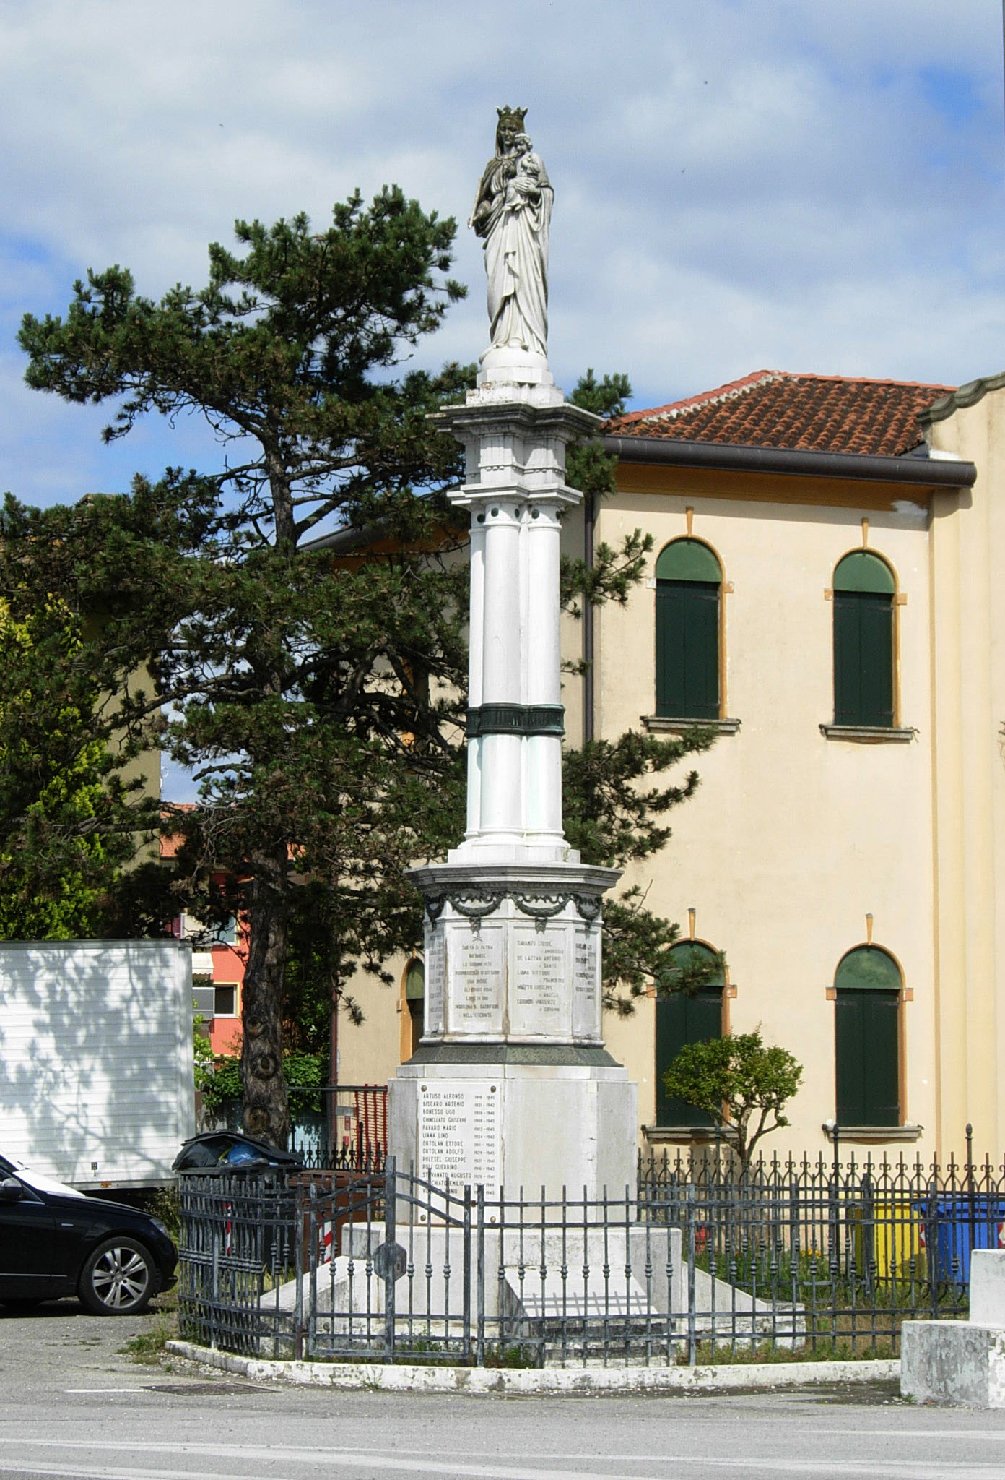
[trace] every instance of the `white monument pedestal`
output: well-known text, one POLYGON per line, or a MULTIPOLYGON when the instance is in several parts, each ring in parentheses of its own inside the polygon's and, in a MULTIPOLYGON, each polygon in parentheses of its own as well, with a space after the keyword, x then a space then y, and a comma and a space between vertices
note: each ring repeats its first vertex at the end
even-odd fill
POLYGON ((394 1083, 390 1107, 389 1137, 400 1163, 441 1186, 448 1177, 452 1188, 481 1184, 489 1191, 503 1187, 514 1200, 522 1191, 539 1198, 542 1188, 558 1199, 564 1187, 571 1195, 597 1196, 604 1188, 613 1200, 635 1190, 635 1090, 626 1073, 603 1049, 543 1053, 530 1046, 510 1045, 496 1055, 446 1057, 445 1061, 421 1053, 400 1071, 394 1083))
POLYGON ((401 1167, 457 1188, 465 1183, 538 1196, 543 1185, 558 1198, 564 1186, 573 1195, 597 1196, 605 1187, 616 1198, 636 1182, 637 1094, 625 1071, 605 1050, 601 1034, 600 895, 616 878, 614 871, 571 864, 478 865, 448 864, 414 871, 427 903, 425 1033, 417 1054, 398 1070, 389 1088, 389 1143, 401 1167))

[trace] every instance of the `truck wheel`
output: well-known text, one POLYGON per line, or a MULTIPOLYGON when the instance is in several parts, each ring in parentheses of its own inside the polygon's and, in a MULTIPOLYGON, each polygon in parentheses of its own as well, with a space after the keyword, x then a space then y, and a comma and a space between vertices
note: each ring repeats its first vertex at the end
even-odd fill
POLYGON ((87 1309, 97 1315, 138 1314, 145 1309, 157 1287, 154 1265, 150 1253, 141 1243, 129 1237, 117 1236, 106 1240, 93 1251, 83 1267, 78 1288, 79 1299, 87 1309))

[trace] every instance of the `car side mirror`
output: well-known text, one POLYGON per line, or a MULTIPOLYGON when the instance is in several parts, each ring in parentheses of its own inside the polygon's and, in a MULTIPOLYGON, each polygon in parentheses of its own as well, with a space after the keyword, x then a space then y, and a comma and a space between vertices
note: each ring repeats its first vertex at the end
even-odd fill
POLYGON ((24 1194, 24 1189, 20 1181, 13 1177, 5 1177, 0 1182, 0 1203, 14 1203, 20 1201, 24 1194))

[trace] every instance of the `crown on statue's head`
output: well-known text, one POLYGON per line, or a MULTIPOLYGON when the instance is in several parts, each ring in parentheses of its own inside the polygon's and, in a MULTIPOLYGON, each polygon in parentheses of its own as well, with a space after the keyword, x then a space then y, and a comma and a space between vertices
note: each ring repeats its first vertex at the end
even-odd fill
POLYGON ((522 132, 527 108, 511 108, 506 106, 497 109, 498 121, 498 130, 508 132, 522 132))

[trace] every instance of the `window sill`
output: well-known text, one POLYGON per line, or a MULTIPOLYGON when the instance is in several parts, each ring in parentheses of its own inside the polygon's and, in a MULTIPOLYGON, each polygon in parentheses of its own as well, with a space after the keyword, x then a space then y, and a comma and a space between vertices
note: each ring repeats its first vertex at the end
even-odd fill
POLYGON ((649 1144, 712 1144, 716 1143, 729 1144, 736 1138, 732 1127, 716 1128, 705 1125, 695 1126, 668 1126, 651 1125, 642 1127, 643 1135, 649 1144))
POLYGON ((852 741, 858 743, 907 743, 916 738, 918 732, 915 728, 843 725, 821 723, 819 727, 821 734, 827 739, 852 741))
MULTIPOLYGON (((838 1131, 839 1144, 853 1143, 872 1144, 887 1142, 907 1143, 919 1140, 923 1133, 923 1126, 916 1124, 907 1124, 899 1126, 839 1126, 838 1131)), ((827 1137, 833 1142, 833 1133, 827 1137)))
POLYGON ((698 719, 679 717, 669 717, 653 715, 642 715, 641 721, 646 730, 652 733, 666 732, 679 733, 695 729, 706 730, 716 734, 736 734, 740 727, 740 720, 732 718, 718 719, 698 719))

